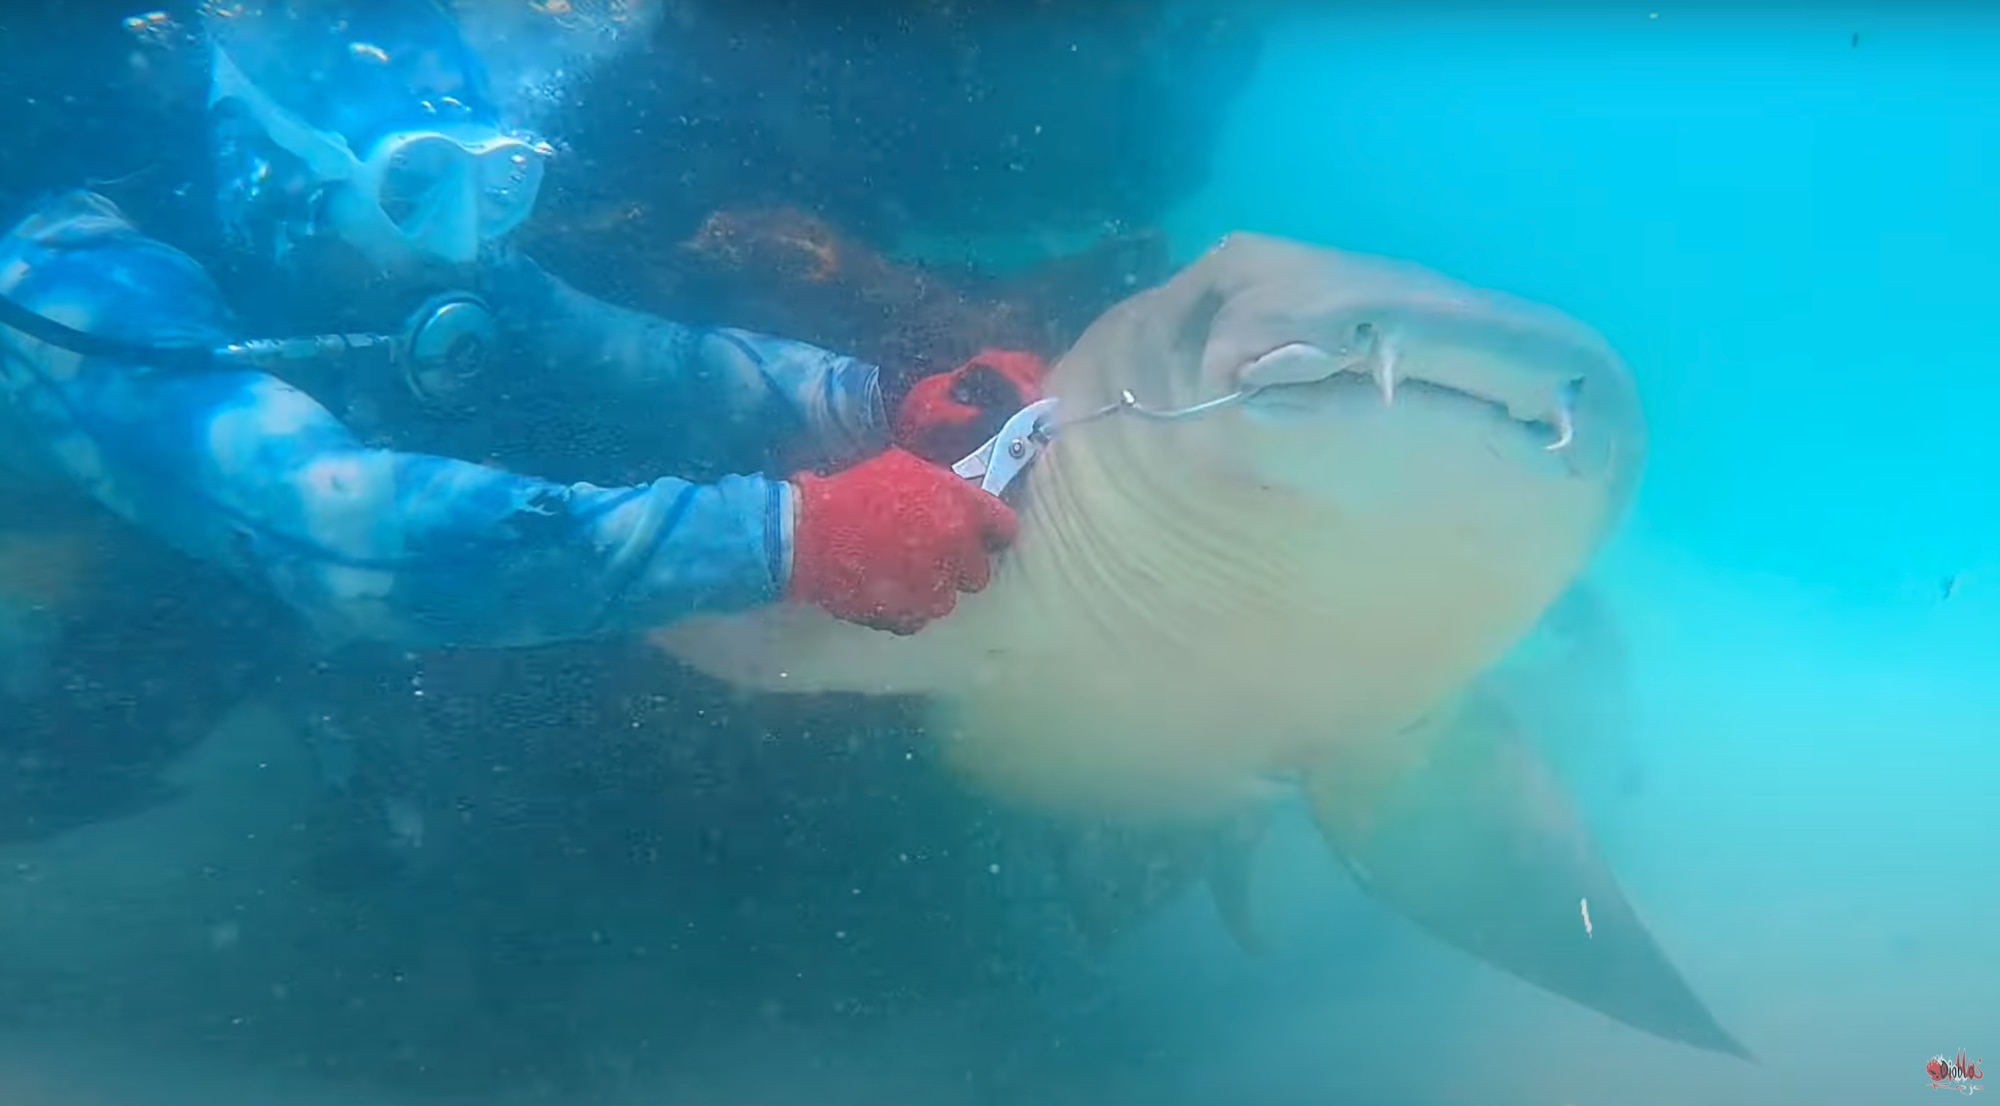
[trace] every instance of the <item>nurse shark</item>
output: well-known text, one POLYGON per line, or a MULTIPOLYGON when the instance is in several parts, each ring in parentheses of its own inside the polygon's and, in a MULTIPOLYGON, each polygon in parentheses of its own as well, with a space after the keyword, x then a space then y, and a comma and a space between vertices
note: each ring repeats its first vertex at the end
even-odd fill
POLYGON ((985 589, 918 634, 898 636, 849 625, 797 604, 686 620, 653 635, 669 653, 705 673, 754 691, 925 696, 945 760, 982 791, 1050 812, 1156 831, 1241 826, 1289 795, 1303 795, 1326 842, 1366 892, 1439 938, 1528 982, 1659 1037, 1748 1058, 1748 1053, 1711 1015, 1645 928, 1563 788, 1494 686, 1493 669, 1575 583, 1628 508, 1647 455, 1646 426, 1631 373, 1601 335, 1559 311, 1398 261, 1241 232, 1101 316, 1050 370, 1058 414, 1052 444, 1014 485, 1022 534, 985 589))

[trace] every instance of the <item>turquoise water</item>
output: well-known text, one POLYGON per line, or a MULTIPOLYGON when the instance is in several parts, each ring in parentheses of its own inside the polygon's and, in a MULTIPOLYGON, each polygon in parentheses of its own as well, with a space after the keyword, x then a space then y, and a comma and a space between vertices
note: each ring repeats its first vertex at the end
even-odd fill
MULTIPOLYGON (((1922 1062, 1937 1052, 2000 1055, 2000 803, 2000 681, 2000 581, 1995 479, 2000 417, 2000 68, 2000 23, 1966 13, 1717 14, 1634 8, 1584 18, 1328 19, 1279 37, 1219 153, 1212 187, 1179 218, 1188 249, 1238 226, 1405 257, 1559 305, 1602 329, 1638 372, 1655 437, 1637 512, 1602 569, 1629 636, 1641 695, 1637 749, 1649 785, 1635 798, 1595 793, 1592 808, 1627 886, 1698 989, 1763 1062, 1754 1067, 1661 1047, 1495 980, 1428 968, 1423 982, 1367 979, 1365 1004, 1329 965, 1316 988, 1288 979, 1285 1011, 1248 1020, 1241 1043, 1216 1044, 1208 1102, 1239 1078, 1284 1102, 1883 1103, 1934 1099, 1922 1062)), ((1420 963, 1434 958, 1396 935, 1384 943, 1420 963)))
MULTIPOLYGON (((1626 641, 1637 690, 1633 729, 1564 762, 1628 890, 1695 989, 1761 1060, 1755 1066, 1644 1038, 1446 951, 1357 895, 1298 817, 1283 823, 1258 868, 1255 907, 1274 950, 1249 961, 1224 939, 1201 895, 1177 904, 1050 1010, 1004 1001, 805 1029, 750 1023, 582 1098, 530 1085, 473 1101, 593 1106, 907 1103, 911 1106, 1398 1106, 1864 1104, 1941 1101, 1922 1071, 1928 1057, 1964 1050, 2000 1066, 2000 684, 2000 492, 2000 309, 2000 22, 1952 14, 1694 15, 1642 7, 1587 16, 1306 20, 1277 33, 1216 152, 1212 181, 1172 222, 1186 257, 1230 229, 1252 229, 1399 257, 1557 305, 1604 331, 1637 371, 1652 425, 1652 461, 1636 512, 1597 573, 1626 641)), ((220 1052, 135 1051, 121 1040, 12 1024, 0 1042, 0 1106, 398 1106, 446 1100, 309 1081, 220 1052)), ((81 834, 34 856, 51 874, 41 904, 67 902, 64 876, 116 854, 117 882, 86 895, 113 932, 126 901, 282 824, 312 775, 299 753, 249 716, 183 771, 231 798, 153 822, 144 837, 81 834)), ((131 953, 103 952, 107 971, 144 986, 188 943, 276 958, 287 925, 322 936, 349 923, 279 905, 231 930, 194 908, 132 916, 131 953)), ((618 1039, 608 1069, 639 1055, 660 979, 609 959, 570 1018, 618 1039)), ((458 1009, 459 995, 402 998, 377 980, 365 1020, 412 1023, 458 1009)), ((614 924, 662 927, 672 889, 617 885, 614 924)), ((409 918, 358 943, 394 947, 417 928, 409 918)), ((217 971, 217 1008, 251 975, 217 971)), ((584 881, 523 871, 560 897, 584 881)), ((426 929, 445 962, 454 930, 426 929)))

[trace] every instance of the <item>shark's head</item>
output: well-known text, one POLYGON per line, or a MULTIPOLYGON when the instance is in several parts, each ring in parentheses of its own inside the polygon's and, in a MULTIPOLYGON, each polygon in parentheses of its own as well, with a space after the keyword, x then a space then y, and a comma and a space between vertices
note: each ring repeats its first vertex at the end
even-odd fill
POLYGON ((1255 235, 1235 235, 1182 275, 1199 284, 1200 308, 1187 316, 1178 386, 1206 395, 1245 394, 1239 414, 1257 430, 1240 436, 1248 472, 1308 492, 1347 500, 1393 496, 1407 500, 1505 493, 1519 483, 1581 483, 1605 490, 1613 508, 1622 507, 1643 459, 1643 425, 1629 372, 1601 336, 1551 308, 1469 286, 1407 263, 1338 252, 1255 235))
MULTIPOLYGON (((1645 454, 1645 429, 1630 372, 1600 335, 1552 308, 1464 284, 1414 265, 1251 234, 1235 234, 1157 287, 1104 316, 1059 364, 1053 381, 1066 413, 1113 411, 1062 431, 1048 460, 1093 492, 1090 507, 1040 528, 1072 535, 1091 526, 1147 566, 1126 574, 1262 612, 1243 632, 1271 634, 1276 609, 1300 623, 1299 645, 1350 678, 1405 690, 1356 703, 1356 715, 1386 717, 1464 679, 1499 656, 1577 576, 1630 501, 1645 454)), ((1131 602, 1155 606, 1163 589, 1152 587, 1131 602)))
POLYGON ((1604 522, 1613 522, 1630 497, 1645 455, 1645 429, 1629 371, 1605 341, 1588 327, 1549 307, 1470 286, 1412 264, 1243 233, 1231 235, 1153 294, 1176 302, 1172 328, 1146 336, 1152 349, 1145 359, 1109 358, 1095 385, 1112 400, 1129 390, 1141 416, 1179 413, 1234 396, 1214 408, 1180 417, 1209 425, 1202 463, 1227 467, 1240 479, 1362 509, 1418 512, 1442 500, 1454 512, 1467 501, 1556 488, 1591 492, 1604 522))

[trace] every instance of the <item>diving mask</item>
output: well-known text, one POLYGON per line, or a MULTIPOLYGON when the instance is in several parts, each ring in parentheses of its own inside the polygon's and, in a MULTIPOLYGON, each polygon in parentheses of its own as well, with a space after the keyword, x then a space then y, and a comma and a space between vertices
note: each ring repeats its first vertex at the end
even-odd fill
POLYGON ((342 195, 333 198, 330 211, 343 234, 396 235, 408 248, 451 262, 471 261, 484 243, 500 240, 515 230, 533 210, 549 151, 543 144, 478 128, 447 128, 393 133, 382 137, 356 169, 342 195))
POLYGON ((551 147, 538 140, 501 131, 465 104, 447 95, 419 102, 414 125, 378 133, 358 155, 343 134, 317 128, 281 106, 246 77, 226 50, 215 46, 211 103, 232 102, 278 147, 299 160, 324 192, 324 227, 385 267, 397 267, 417 256, 454 265, 472 262, 486 245, 501 240, 517 228, 533 210, 551 147))

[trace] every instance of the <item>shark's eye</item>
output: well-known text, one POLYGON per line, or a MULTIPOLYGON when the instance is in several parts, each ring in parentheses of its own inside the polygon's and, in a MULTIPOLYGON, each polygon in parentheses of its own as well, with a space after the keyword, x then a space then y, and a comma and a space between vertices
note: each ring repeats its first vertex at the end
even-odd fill
POLYGON ((1366 350, 1375 337, 1375 326, 1370 322, 1362 321, 1353 327, 1348 346, 1343 352, 1354 352, 1366 350))

